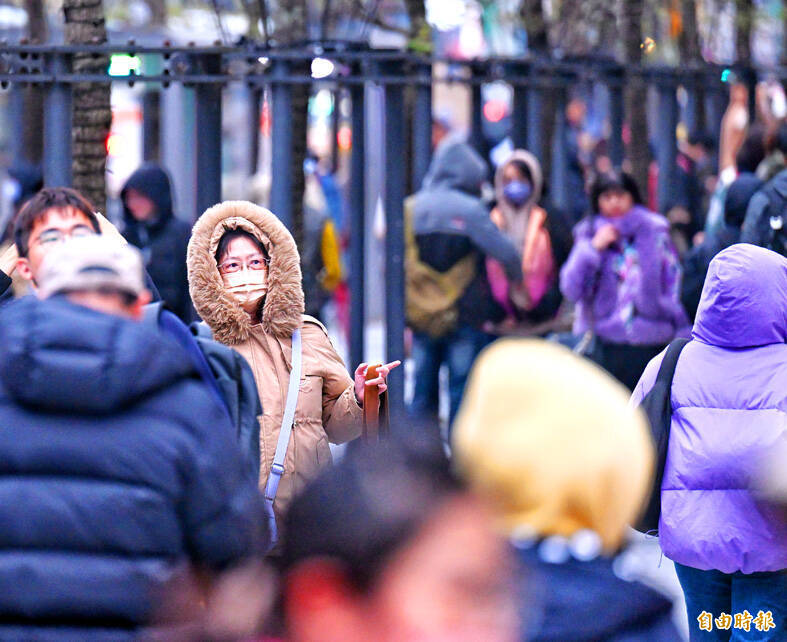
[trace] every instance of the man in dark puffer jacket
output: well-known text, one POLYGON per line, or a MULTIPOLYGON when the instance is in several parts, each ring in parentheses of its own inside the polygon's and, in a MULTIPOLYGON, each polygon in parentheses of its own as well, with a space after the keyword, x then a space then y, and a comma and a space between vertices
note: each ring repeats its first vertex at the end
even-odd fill
POLYGON ((101 236, 74 239, 51 251, 38 274, 39 294, 48 300, 27 297, 6 308, 0 316, 0 640, 39 639, 110 640, 135 638, 150 620, 161 586, 187 563, 214 570, 223 570, 259 550, 261 518, 256 483, 243 465, 226 412, 199 377, 182 348, 154 328, 138 322, 145 302, 141 258, 133 248, 116 246, 101 236))

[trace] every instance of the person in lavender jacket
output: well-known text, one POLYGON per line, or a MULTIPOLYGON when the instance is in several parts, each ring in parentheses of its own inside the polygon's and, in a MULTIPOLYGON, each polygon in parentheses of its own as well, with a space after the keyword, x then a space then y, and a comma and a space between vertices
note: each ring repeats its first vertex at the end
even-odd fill
POLYGON ((575 334, 580 336, 591 330, 595 335, 597 345, 590 356, 631 390, 649 361, 677 335, 688 332, 689 322, 679 300, 681 270, 678 257, 670 239, 668 223, 664 217, 643 207, 636 184, 631 176, 617 171, 597 177, 591 192, 593 210, 598 213, 582 220, 574 229, 575 244, 560 274, 560 287, 565 298, 576 303, 575 334))
MULTIPOLYGON (((761 470, 773 454, 785 451, 787 440, 787 259, 773 252, 748 244, 736 244, 718 254, 711 262, 690 342, 681 353, 671 391, 673 415, 661 493, 661 514, 658 533, 663 554, 674 561, 687 605, 691 640, 741 639, 752 640, 784 640, 787 635, 787 512, 765 501, 758 491, 761 470), (728 616, 740 615, 740 624, 749 623, 751 633, 720 629, 728 616), (707 631, 708 613, 712 614, 712 634, 707 631)), ((649 363, 633 394, 632 404, 639 404, 654 385, 663 354, 649 363)))

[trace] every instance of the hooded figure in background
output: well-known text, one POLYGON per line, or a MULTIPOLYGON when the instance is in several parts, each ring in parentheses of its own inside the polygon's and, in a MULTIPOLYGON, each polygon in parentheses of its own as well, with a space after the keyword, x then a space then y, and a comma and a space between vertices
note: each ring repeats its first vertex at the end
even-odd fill
POLYGON ((653 466, 653 449, 645 416, 629 407, 627 391, 599 368, 552 343, 530 339, 504 339, 487 349, 479 358, 469 380, 467 393, 454 427, 453 452, 458 469, 474 489, 487 496, 498 509, 501 530, 508 535, 519 556, 521 585, 528 588, 522 601, 523 621, 530 624, 521 639, 543 641, 585 640, 670 642, 681 639, 670 618, 671 601, 636 581, 625 581, 616 572, 626 553, 622 550, 628 525, 639 516, 650 482, 653 466))
POLYGON ((498 168, 495 175, 496 206, 491 213, 492 220, 522 254, 523 284, 509 290, 502 267, 496 261, 488 260, 487 267, 493 294, 514 321, 524 325, 529 334, 545 334, 553 329, 552 324, 562 302, 558 276, 560 269, 570 253, 572 242, 570 226, 564 221, 562 213, 541 207, 544 185, 540 163, 534 155, 524 150, 515 150, 498 168))
POLYGON ((120 192, 124 210, 122 232, 125 238, 142 252, 147 271, 155 284, 163 301, 186 323, 194 319, 194 313, 189 296, 186 268, 186 252, 191 230, 189 223, 174 217, 170 179, 164 169, 155 164, 145 164, 132 174, 120 192))
MULTIPOLYGON (((686 598, 690 626, 699 637, 696 622, 702 612, 737 614, 748 610, 753 616, 770 611, 779 628, 774 636, 756 639, 783 639, 787 604, 787 520, 782 508, 763 501, 758 489, 760 473, 774 453, 786 451, 787 433, 787 260, 774 252, 748 244, 737 244, 722 251, 711 262, 690 341, 684 348, 677 365, 671 391, 673 413, 661 493, 660 544, 665 556, 673 560, 686 598)), ((651 360, 633 394, 633 402, 639 404, 653 387, 664 354, 651 360)))

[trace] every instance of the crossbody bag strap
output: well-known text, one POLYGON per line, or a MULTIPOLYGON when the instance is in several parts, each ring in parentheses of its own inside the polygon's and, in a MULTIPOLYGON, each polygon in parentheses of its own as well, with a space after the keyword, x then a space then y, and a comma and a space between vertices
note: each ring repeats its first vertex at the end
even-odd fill
POLYGON ((272 466, 265 488, 264 496, 270 528, 272 546, 277 540, 277 531, 273 506, 281 479, 284 473, 284 463, 292 432, 299 392, 302 367, 302 345, 300 329, 296 329, 292 336, 292 362, 285 408, 272 466))
POLYGON ((665 383, 668 394, 668 399, 671 388, 671 384, 674 378, 675 373, 679 357, 684 347, 689 343, 689 339, 682 338, 673 340, 669 345, 661 364, 657 376, 657 381, 665 383))

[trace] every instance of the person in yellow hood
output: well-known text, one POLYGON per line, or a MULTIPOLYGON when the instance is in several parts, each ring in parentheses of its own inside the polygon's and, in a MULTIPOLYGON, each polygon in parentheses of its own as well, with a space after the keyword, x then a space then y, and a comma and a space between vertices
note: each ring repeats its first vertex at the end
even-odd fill
POLYGON ((671 603, 661 595, 639 583, 617 577, 615 559, 622 550, 627 529, 641 511, 653 472, 653 451, 645 414, 629 407, 627 390, 598 368, 557 345, 534 339, 509 339, 497 341, 480 356, 470 377, 466 394, 454 427, 453 450, 457 468, 475 489, 490 498, 498 510, 500 525, 518 551, 524 575, 539 588, 522 607, 532 628, 525 640, 562 640, 681 639, 670 618, 671 603), (625 637, 637 632, 663 636, 625 637))
POLYGON ((281 516, 294 495, 332 461, 329 443, 342 443, 358 437, 361 431, 363 390, 365 385, 377 385, 382 393, 386 390, 385 378, 396 362, 383 367, 378 378, 365 384, 366 364, 361 364, 351 378, 333 346, 323 325, 314 318, 305 316, 299 252, 291 234, 276 216, 266 209, 246 201, 228 201, 209 208, 195 224, 188 248, 187 262, 190 293, 197 311, 212 330, 214 339, 237 350, 249 363, 254 373, 263 410, 260 420, 260 483, 265 486, 270 476, 288 399, 290 376, 293 366, 293 338, 297 330, 302 344, 301 372, 291 435, 287 444, 281 479, 273 506, 277 516, 281 516))

